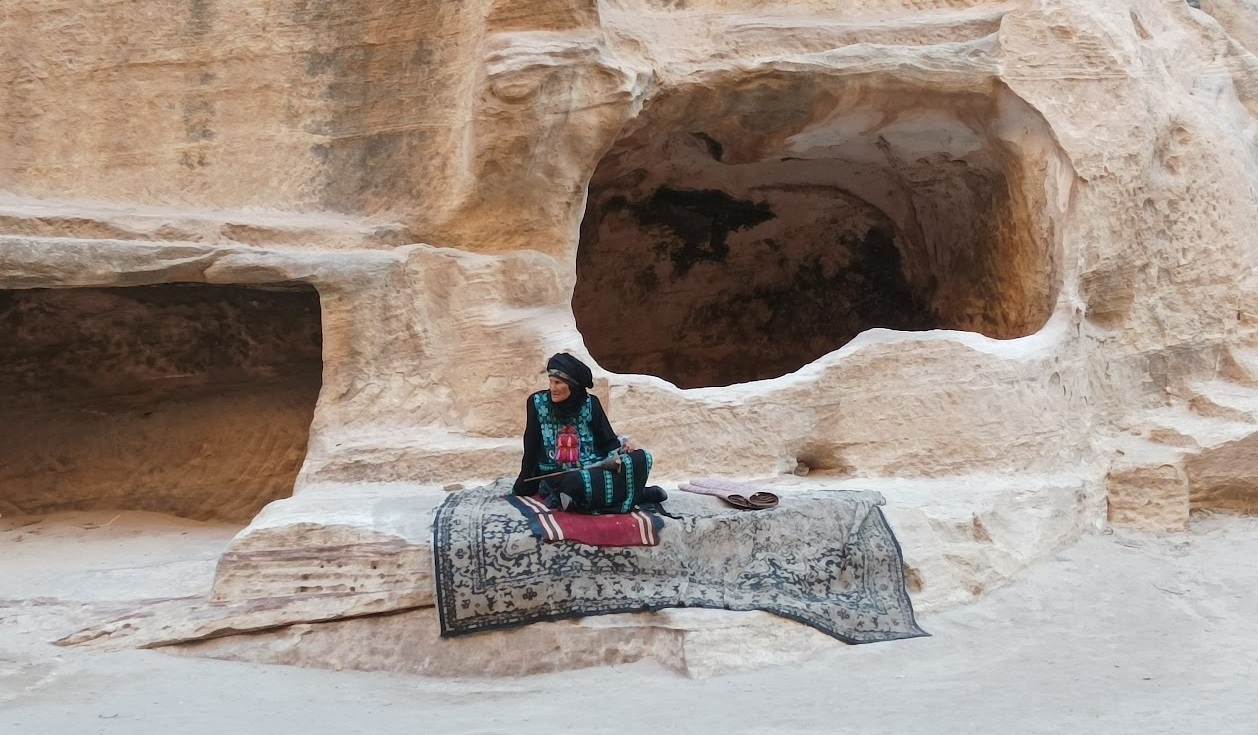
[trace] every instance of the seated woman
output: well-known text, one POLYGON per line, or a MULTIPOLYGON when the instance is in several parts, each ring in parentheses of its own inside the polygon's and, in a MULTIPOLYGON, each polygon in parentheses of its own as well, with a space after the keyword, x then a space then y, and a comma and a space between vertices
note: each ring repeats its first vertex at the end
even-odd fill
POLYGON ((514 495, 542 494, 550 507, 591 514, 628 513, 640 502, 662 502, 664 494, 661 488, 645 486, 652 463, 652 455, 627 441, 623 444, 612 428, 598 398, 587 392, 594 385, 589 367, 568 353, 558 353, 547 362, 550 388, 530 395, 526 404, 527 417, 521 471, 513 487, 514 495), (539 480, 533 478, 562 471, 560 475, 539 480))

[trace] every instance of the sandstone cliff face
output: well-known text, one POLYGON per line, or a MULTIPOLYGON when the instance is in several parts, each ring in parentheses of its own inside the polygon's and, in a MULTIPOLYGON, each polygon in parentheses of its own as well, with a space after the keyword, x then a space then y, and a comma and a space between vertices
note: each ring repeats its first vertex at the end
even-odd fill
MULTIPOLYGON (((290 426, 313 413, 294 500, 354 483, 459 483, 512 473, 517 463, 523 397, 539 387, 544 357, 561 349, 591 356, 616 427, 654 450, 661 479, 704 473, 760 478, 806 467, 829 479, 1023 477, 1027 487, 1069 488, 1069 528, 1034 554, 1105 517, 1152 526, 1181 528, 1193 508, 1255 509, 1258 475, 1248 460, 1258 439, 1258 291, 1252 266, 1258 253, 1258 17, 1250 0, 1202 1, 1200 11, 1176 0, 755 2, 736 0, 484 0, 469 3, 205 0, 100 3, 0 1, 0 286, 12 289, 208 284, 318 292, 322 387, 277 409, 246 400, 232 415, 290 426)), ((262 455, 298 444, 278 427, 244 473, 291 478, 262 455)), ((30 344, 0 352, 0 372, 15 366, 30 344)), ((0 498, 12 508, 31 508, 30 496, 0 498)), ((157 468, 168 454, 157 449, 142 461, 157 468)))
POLYGON ((449 164, 439 153, 454 147, 462 108, 471 95, 465 73, 468 48, 476 45, 484 3, 367 2, 206 0, 130 3, 51 2, 34 5, 6 0, 0 14, 5 45, 0 61, 4 115, 0 171, 11 190, 36 196, 198 207, 234 207, 412 213, 433 207, 421 190, 449 164))

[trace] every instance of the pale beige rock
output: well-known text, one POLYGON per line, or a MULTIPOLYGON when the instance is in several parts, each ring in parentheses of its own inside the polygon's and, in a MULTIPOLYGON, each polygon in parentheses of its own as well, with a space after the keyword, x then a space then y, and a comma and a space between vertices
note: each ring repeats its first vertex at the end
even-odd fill
MULTIPOLYGON (((147 603, 124 615, 107 617, 61 639, 58 643, 108 651, 126 647, 160 647, 285 628, 277 632, 191 646, 185 650, 229 658, 444 675, 510 675, 651 658, 690 676, 707 676, 763 665, 792 663, 836 643, 820 632, 768 614, 715 611, 668 611, 660 614, 608 615, 595 620, 549 624, 541 634, 518 630, 529 642, 503 652, 501 633, 438 639, 431 560, 432 512, 445 494, 432 488, 393 484, 376 486, 324 487, 272 504, 228 545, 218 562, 211 596, 147 603), (488 651, 499 651, 490 667, 481 664, 488 651), (411 609, 415 612, 394 616, 377 613, 411 609), (580 641, 554 644, 556 635, 580 641)), ((889 499, 886 511, 903 547, 909 588, 917 611, 930 612, 970 601, 1016 578, 1032 563, 1068 545, 1077 536, 1079 517, 1096 516, 1101 489, 1084 476, 1002 478, 986 476, 936 481, 873 480, 845 481, 792 477, 766 483, 788 503, 798 489, 875 489, 889 499)))
POLYGON ((132 648, 153 648, 278 628, 298 622, 350 619, 431 605, 431 593, 343 594, 302 594, 285 597, 274 596, 230 602, 218 602, 198 597, 146 600, 133 611, 72 633, 56 641, 57 645, 86 647, 93 650, 110 651, 132 648))
POLYGON ((668 611, 540 623, 511 631, 494 631, 449 639, 439 637, 435 610, 425 609, 327 623, 295 625, 273 631, 187 643, 163 649, 170 652, 224 659, 336 669, 351 669, 448 677, 503 677, 621 664, 651 659, 670 670, 692 678, 708 678, 760 666, 798 663, 826 649, 845 645, 804 625, 765 614, 699 610, 668 611))
MULTIPOLYGON (((169 730, 213 732, 225 722, 258 723, 278 732, 405 732, 419 728, 449 735, 485 727, 486 718, 511 718, 510 731, 523 735, 594 731, 632 721, 658 731, 754 733, 789 732, 828 735, 838 727, 943 735, 1021 731, 1029 721, 1046 732, 1158 732, 1206 726, 1210 732, 1246 735, 1254 705, 1248 692, 1235 686, 1251 670, 1258 650, 1251 612, 1258 607, 1258 518, 1203 513, 1183 535, 1124 531, 1088 538, 1042 563, 1008 589, 960 609, 924 619, 934 638, 831 650, 807 662, 710 680, 682 680, 651 662, 513 679, 436 679, 399 675, 292 669, 129 651, 110 654, 47 647, 44 632, 75 616, 79 605, 11 600, 11 554, 31 538, 0 553, 0 619, 0 701, 17 730, 73 733, 84 724, 155 735, 169 730), (635 698, 577 710, 553 695, 576 681, 599 691, 633 691, 635 698), (1104 699, 1079 682, 1106 681, 1104 699), (885 695, 889 682, 897 692, 890 705, 885 695), (1162 638, 1175 645, 1149 645, 1162 638)), ((59 581, 33 574, 29 597, 66 591, 59 581)))
POLYGON ((1218 21, 1232 38, 1252 54, 1258 49, 1258 4, 1251 0, 1199 0, 1200 9, 1218 21))
POLYGON ((1169 407, 1138 413, 1125 428, 1128 434, 1109 443, 1118 454, 1111 465, 1107 478, 1110 520, 1114 523, 1161 530, 1183 530, 1192 511, 1216 509, 1248 513, 1255 510, 1256 466, 1253 446, 1258 436, 1258 390, 1252 372, 1256 363, 1249 346, 1233 346, 1218 357, 1217 378, 1195 381, 1179 381, 1170 389, 1169 407))
POLYGON ((1184 530, 1188 521, 1190 508, 1188 479, 1179 453, 1156 447, 1140 449, 1129 447, 1127 451, 1114 462, 1107 477, 1106 488, 1108 495, 1108 516, 1111 523, 1168 531, 1184 530))
POLYGON ((318 490, 272 504, 233 540, 219 561, 212 598, 221 601, 328 594, 339 595, 395 593, 406 594, 414 606, 433 605, 432 554, 432 513, 446 495, 439 489, 400 485, 353 485, 349 486, 321 486, 318 490))
MULTIPOLYGON (((808 468, 810 480, 913 487, 889 506, 926 601, 952 605, 999 583, 1105 520, 1104 489, 1112 522, 1177 529, 1193 509, 1253 509, 1257 327, 1258 76, 1252 1, 1202 1, 1202 10, 1163 0, 1004 2, 961 0, 774 3, 542 0, 422 4, 148 0, 123 6, 0 1, 2 40, 0 90, 0 289, 114 287, 184 283, 314 288, 319 299, 322 370, 317 401, 285 412, 286 441, 245 441, 233 467, 268 488, 259 497, 210 503, 240 515, 293 488, 232 544, 214 588, 221 604, 323 592, 411 597, 425 583, 400 569, 424 563, 423 525, 439 487, 515 473, 525 395, 541 387, 542 361, 558 349, 590 358, 616 428, 654 451, 661 482, 714 474, 752 480, 808 468), (293 427, 310 419, 304 458, 291 457, 293 427), (389 500, 397 485, 426 487, 423 497, 389 500)), ((47 502, 72 419, 37 408, 0 428, 0 468, 34 456, 21 497, 0 486, 0 509, 47 502)), ((114 479, 87 495, 142 508, 166 482, 157 471, 149 482, 114 479)), ((257 384, 225 413, 243 421, 274 414, 257 384)), ((114 452, 163 471, 161 445, 144 455, 131 441, 114 452)), ((163 419, 171 443, 195 423, 163 419)), ((136 420, 100 423, 134 440, 136 420)), ((108 441, 76 457, 108 456, 108 441)))

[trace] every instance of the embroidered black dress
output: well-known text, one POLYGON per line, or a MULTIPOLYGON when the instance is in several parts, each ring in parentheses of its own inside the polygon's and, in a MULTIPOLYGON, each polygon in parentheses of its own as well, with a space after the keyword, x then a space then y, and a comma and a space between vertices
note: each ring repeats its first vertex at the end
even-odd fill
POLYGON ((530 495, 540 492, 555 506, 586 513, 628 513, 641 500, 652 463, 650 453, 639 449, 624 456, 620 472, 599 469, 581 470, 540 481, 528 481, 532 477, 561 470, 578 468, 601 461, 620 448, 620 443, 597 397, 589 394, 574 414, 557 411, 548 391, 544 390, 530 395, 526 404, 527 415, 521 471, 513 487, 515 495, 530 495), (571 438, 574 433, 578 444, 575 452, 560 452, 561 437, 571 438))

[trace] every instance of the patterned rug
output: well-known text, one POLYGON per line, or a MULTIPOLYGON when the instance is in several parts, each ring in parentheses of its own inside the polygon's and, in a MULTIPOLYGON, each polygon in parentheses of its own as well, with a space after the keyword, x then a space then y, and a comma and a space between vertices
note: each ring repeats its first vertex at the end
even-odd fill
POLYGON ((783 497, 780 507, 754 512, 733 509, 710 497, 677 492, 665 505, 680 518, 663 529, 658 546, 613 548, 545 542, 531 533, 527 519, 507 501, 512 483, 507 479, 488 486, 452 493, 437 511, 434 523, 434 557, 438 608, 443 637, 563 618, 686 607, 768 611, 801 622, 851 644, 927 636, 915 622, 911 602, 905 589, 901 550, 881 511, 882 497, 873 492, 799 491, 783 497))

